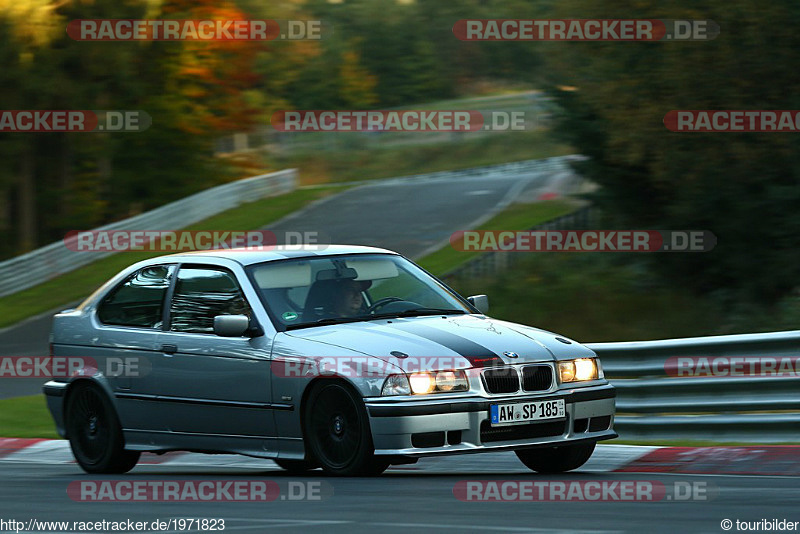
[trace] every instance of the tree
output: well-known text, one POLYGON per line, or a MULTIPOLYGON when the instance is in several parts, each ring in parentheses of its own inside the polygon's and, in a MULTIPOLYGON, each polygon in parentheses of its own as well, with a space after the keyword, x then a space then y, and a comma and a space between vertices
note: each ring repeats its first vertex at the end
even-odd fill
POLYGON ((366 109, 378 101, 374 91, 377 84, 377 78, 361 65, 360 55, 357 51, 350 49, 343 52, 339 72, 339 98, 345 106, 355 109, 366 109))
POLYGON ((546 16, 565 19, 579 12, 582 18, 638 18, 713 19, 721 25, 721 35, 714 41, 641 43, 542 43, 539 49, 548 51, 551 84, 576 86, 576 92, 554 91, 566 115, 559 131, 581 152, 593 158, 579 169, 603 187, 595 199, 621 225, 637 228, 672 229, 707 229, 716 234, 719 243, 712 252, 697 254, 664 254, 652 257, 654 267, 675 282, 702 293, 719 295, 725 303, 773 304, 797 286, 800 266, 795 260, 800 241, 800 216, 795 208, 800 197, 800 166, 796 134, 672 133, 661 123, 667 111, 685 109, 798 109, 800 79, 795 72, 800 40, 795 28, 800 19, 800 7, 789 0, 761 4, 750 0, 682 0, 666 6, 654 0, 607 0, 596 2, 573 0, 558 3, 546 16))
POLYGON ((4 67, 0 73, 0 89, 5 109, 144 110, 154 119, 149 131, 137 133, 0 133, 0 152, 8 162, 0 172, 0 231, 6 239, 0 247, 0 253, 7 256, 61 238, 67 230, 88 228, 125 217, 230 179, 234 174, 212 157, 212 143, 223 133, 250 129, 262 111, 253 107, 260 100, 248 98, 248 91, 256 87, 259 77, 254 70, 259 44, 249 42, 102 42, 74 41, 64 33, 67 22, 74 19, 213 18, 246 19, 234 5, 226 2, 171 0, 165 2, 98 0, 92 3, 70 0, 54 4, 48 0, 0 0, 0 56, 4 67))

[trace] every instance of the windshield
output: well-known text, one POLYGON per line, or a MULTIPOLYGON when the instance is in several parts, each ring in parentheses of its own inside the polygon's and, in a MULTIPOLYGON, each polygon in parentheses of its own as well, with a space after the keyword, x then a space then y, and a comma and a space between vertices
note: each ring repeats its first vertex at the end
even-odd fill
POLYGON ((274 320, 288 329, 319 325, 368 320, 386 317, 407 317, 438 314, 463 314, 472 312, 467 305, 433 278, 411 262, 399 256, 380 254, 361 254, 357 255, 307 258, 262 263, 247 268, 265 306, 274 320))

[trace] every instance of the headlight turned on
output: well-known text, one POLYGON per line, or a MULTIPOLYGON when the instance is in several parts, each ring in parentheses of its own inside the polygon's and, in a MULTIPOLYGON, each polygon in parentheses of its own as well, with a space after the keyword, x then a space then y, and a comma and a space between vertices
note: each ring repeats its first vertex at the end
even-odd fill
POLYGON ((559 379, 560 383, 565 383, 596 380, 599 378, 599 374, 598 361, 594 358, 582 358, 558 362, 559 379))
POLYGON ((419 372, 408 375, 401 374, 391 375, 385 381, 381 391, 382 396, 399 395, 407 395, 412 394, 417 395, 452 392, 461 392, 469 390, 469 386, 466 374, 463 370, 444 370, 446 371, 419 372))

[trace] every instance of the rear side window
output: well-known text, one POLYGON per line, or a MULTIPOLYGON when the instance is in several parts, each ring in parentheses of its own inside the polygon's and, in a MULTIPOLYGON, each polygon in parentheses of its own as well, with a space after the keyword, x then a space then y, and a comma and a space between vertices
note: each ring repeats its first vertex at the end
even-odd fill
POLYGON ((233 274, 225 270, 199 267, 182 267, 179 271, 175 289, 170 309, 170 331, 181 332, 214 334, 214 317, 220 315, 245 315, 252 318, 251 310, 233 274))
POLYGON ((139 270, 111 291, 103 300, 98 309, 98 318, 103 324, 112 325, 154 328, 161 328, 162 322, 164 301, 175 266, 151 266, 139 270))

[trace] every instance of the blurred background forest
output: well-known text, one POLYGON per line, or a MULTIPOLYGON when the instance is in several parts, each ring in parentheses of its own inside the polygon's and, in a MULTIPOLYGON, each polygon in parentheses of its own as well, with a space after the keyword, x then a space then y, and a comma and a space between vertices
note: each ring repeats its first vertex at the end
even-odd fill
MULTIPOLYGON (((60 239, 67 230, 90 228, 132 215, 220 183, 293 165, 322 181, 351 179, 370 172, 388 176, 437 170, 449 161, 480 164, 531 159, 549 145, 554 153, 580 153, 590 157, 578 170, 600 187, 591 200, 602 209, 608 228, 709 229, 719 238, 713 253, 603 258, 620 269, 646 270, 651 281, 712 301, 728 321, 769 319, 770 324, 796 325, 799 319, 797 250, 800 243, 800 159, 796 134, 718 133, 672 134, 661 121, 673 109, 800 109, 796 62, 800 45, 800 5, 789 0, 678 0, 667 5, 653 0, 338 0, 279 1, 241 0, 0 0, 0 94, 4 109, 142 109, 153 117, 153 127, 137 134, 0 134, 0 257, 6 258, 60 239), (266 150, 224 156, 216 150, 222 137, 262 129, 279 109, 382 109, 517 91, 539 91, 548 113, 548 128, 532 133, 512 132, 459 144, 379 155, 350 146, 348 154, 289 154, 266 150), (714 41, 654 43, 461 42, 452 35, 454 21, 467 18, 710 18, 722 27, 714 41), (334 35, 319 41, 245 42, 75 42, 64 33, 67 21, 84 18, 261 19, 312 19, 332 24, 334 35)), ((584 282, 590 285, 594 260, 580 259, 584 282)), ((639 289, 645 294, 652 289, 646 282, 639 289)))

